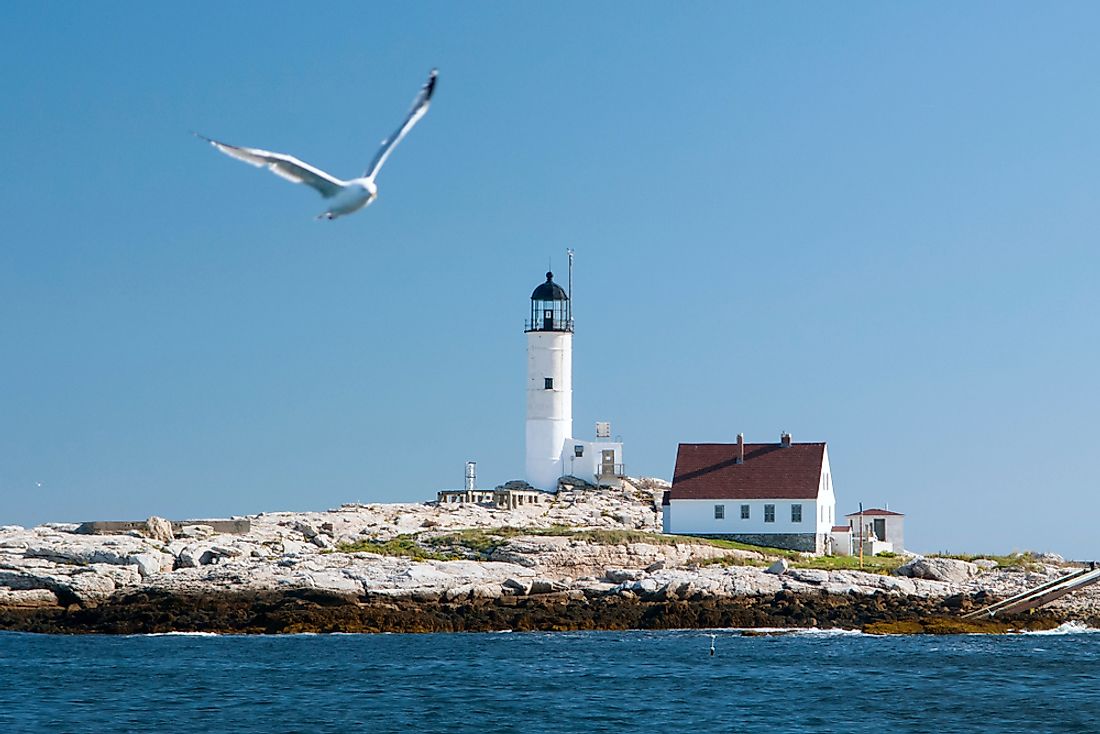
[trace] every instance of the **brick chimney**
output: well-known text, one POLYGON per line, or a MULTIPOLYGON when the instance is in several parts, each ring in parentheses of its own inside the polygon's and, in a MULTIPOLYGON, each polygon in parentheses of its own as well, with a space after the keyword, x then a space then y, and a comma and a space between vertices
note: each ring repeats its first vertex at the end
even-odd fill
POLYGON ((744 464, 744 433, 739 433, 737 437, 737 447, 738 447, 736 460, 736 464, 744 464))
POLYGON ((788 432, 782 432, 780 439, 781 446, 784 448, 790 448, 792 441, 792 435, 788 432))

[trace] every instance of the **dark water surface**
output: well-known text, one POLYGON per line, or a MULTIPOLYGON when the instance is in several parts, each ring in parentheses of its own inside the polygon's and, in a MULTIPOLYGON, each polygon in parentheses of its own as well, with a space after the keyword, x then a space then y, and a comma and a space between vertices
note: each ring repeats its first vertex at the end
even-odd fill
POLYGON ((699 631, 413 635, 71 637, 0 633, 0 732, 227 732, 238 734, 357 732, 869 732, 1100 732, 1100 633, 943 637, 871 637, 857 634, 804 633, 770 637, 742 637, 732 631, 717 631, 716 656, 709 656, 710 636, 699 631))

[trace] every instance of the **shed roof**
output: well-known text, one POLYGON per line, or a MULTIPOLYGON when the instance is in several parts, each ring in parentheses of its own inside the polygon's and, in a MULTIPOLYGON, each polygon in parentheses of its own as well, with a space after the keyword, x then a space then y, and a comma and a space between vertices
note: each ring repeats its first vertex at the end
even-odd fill
MULTIPOLYGON (((865 516, 869 515, 888 516, 904 516, 904 514, 883 509, 875 508, 865 509, 861 512, 865 516)), ((857 511, 846 515, 845 517, 858 517, 861 513, 857 511)))
POLYGON ((679 444, 670 499, 817 499, 826 446, 822 443, 792 443, 788 448, 779 443, 757 444, 744 443, 744 464, 737 464, 738 444, 679 444))

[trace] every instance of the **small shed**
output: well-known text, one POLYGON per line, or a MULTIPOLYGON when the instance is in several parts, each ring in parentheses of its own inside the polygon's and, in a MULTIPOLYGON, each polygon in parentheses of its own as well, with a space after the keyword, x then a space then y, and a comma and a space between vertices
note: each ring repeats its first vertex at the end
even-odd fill
POLYGON ((857 547, 862 538, 866 552, 868 543, 877 548, 876 553, 886 549, 896 552, 904 552, 904 514, 880 508, 872 508, 846 515, 852 530, 852 539, 853 547, 857 547), (889 544, 888 548, 883 544, 889 544))

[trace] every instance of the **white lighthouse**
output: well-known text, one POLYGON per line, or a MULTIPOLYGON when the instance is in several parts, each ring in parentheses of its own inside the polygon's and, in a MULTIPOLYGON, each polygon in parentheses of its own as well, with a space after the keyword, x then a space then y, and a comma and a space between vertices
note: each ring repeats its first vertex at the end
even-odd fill
POLYGON ((570 294, 553 281, 553 272, 547 272, 546 281, 533 290, 531 297, 530 317, 525 326, 527 339, 526 481, 532 486, 545 491, 556 491, 559 478, 563 475, 563 455, 566 442, 572 434, 572 359, 573 327, 570 294))
POLYGON ((569 292, 553 281, 553 272, 546 273, 546 281, 536 287, 531 295, 530 316, 526 323, 527 347, 526 482, 541 491, 557 492, 560 477, 571 476, 599 486, 615 486, 624 472, 622 442, 611 438, 610 424, 602 421, 596 424, 595 440, 577 439, 573 433, 572 394, 573 390, 572 357, 574 324, 571 311, 572 251, 569 255, 569 292))

